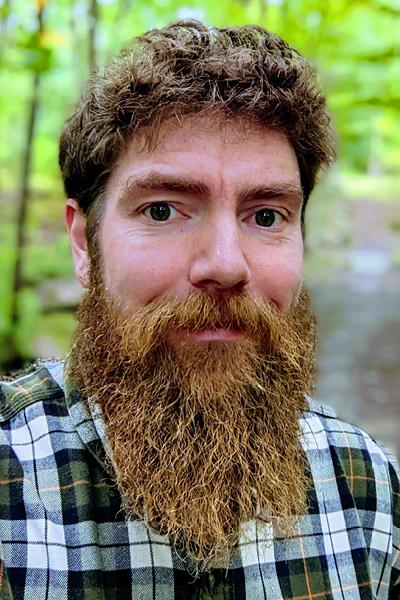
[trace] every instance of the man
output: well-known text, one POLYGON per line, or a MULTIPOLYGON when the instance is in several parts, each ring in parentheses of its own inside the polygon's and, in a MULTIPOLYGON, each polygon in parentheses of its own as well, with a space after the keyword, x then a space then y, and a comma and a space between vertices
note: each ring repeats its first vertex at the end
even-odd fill
POLYGON ((399 596, 399 486, 392 460, 366 433, 335 418, 334 414, 310 401, 314 380, 314 325, 306 290, 302 288, 304 207, 321 169, 333 159, 333 145, 329 118, 311 66, 282 40, 258 27, 215 29, 188 21, 146 33, 94 77, 61 134, 60 163, 68 198, 66 216, 77 277, 87 290, 80 306, 72 351, 65 362, 43 363, 36 371, 1 387, 2 425, 0 527, 3 557, 1 598, 267 599, 292 598, 394 598, 399 596))

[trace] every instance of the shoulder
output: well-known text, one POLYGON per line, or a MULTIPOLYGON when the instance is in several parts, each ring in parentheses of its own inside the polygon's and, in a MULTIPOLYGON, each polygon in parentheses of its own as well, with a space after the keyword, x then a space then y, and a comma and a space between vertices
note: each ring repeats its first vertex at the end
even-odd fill
POLYGON ((353 489, 357 487, 361 489, 371 491, 371 487, 387 487, 397 495, 399 491, 399 470, 396 457, 392 451, 381 444, 360 427, 339 418, 334 410, 309 399, 309 407, 303 414, 302 422, 303 444, 309 459, 324 464, 330 463, 334 466, 336 478, 341 474, 349 480, 353 489))
POLYGON ((33 368, 12 380, 0 381, 0 424, 5 424, 14 418, 28 407, 36 405, 42 405, 48 403, 56 403, 57 401, 64 400, 63 383, 63 370, 64 364, 62 360, 57 362, 44 362, 38 364, 33 368))
POLYGON ((341 419, 337 414, 335 410, 328 406, 318 403, 312 399, 308 399, 308 408, 303 412, 302 426, 303 432, 306 436, 310 444, 319 447, 327 446, 344 447, 348 449, 363 450, 378 455, 383 459, 395 460, 393 452, 385 447, 378 441, 369 435, 366 431, 354 424, 341 419))

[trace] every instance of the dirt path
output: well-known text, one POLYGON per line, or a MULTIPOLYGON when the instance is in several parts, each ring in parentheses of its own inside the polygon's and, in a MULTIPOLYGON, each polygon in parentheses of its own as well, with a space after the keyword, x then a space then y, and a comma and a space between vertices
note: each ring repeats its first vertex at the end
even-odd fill
MULTIPOLYGON (((353 205, 354 237, 350 246, 345 251, 345 264, 334 271, 328 281, 321 282, 311 277, 309 283, 312 293, 314 308, 319 322, 320 336, 318 357, 319 375, 316 394, 321 401, 334 407, 342 417, 361 426, 400 455, 400 268, 393 257, 400 251, 400 236, 388 227, 388 223, 400 218, 399 209, 400 203, 381 204, 368 201, 359 201, 353 205)), ((330 252, 344 252, 339 248, 330 252)))

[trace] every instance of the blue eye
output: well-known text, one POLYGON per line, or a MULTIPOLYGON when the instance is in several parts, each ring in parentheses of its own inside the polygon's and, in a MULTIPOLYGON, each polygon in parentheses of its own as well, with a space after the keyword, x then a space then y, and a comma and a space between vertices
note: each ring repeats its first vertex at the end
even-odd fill
POLYGON ((263 208, 255 213, 255 220, 257 225, 268 228, 275 224, 280 215, 274 210, 267 208, 263 208))
POLYGON ((164 203, 154 203, 145 210, 149 212, 149 215, 153 220, 158 221, 166 221, 170 218, 171 214, 171 208, 168 204, 164 203))

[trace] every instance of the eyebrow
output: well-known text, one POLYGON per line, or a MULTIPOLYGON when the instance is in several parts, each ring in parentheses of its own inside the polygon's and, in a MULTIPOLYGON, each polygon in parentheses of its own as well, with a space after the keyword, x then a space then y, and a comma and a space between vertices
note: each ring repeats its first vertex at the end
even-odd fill
MULTIPOLYGON (((213 195, 210 187, 202 181, 184 177, 179 175, 169 175, 151 171, 142 175, 129 177, 125 185, 124 185, 119 198, 122 202, 142 196, 165 192, 182 194, 188 196, 192 196, 206 199, 213 195)), ((304 197, 302 188, 299 182, 287 181, 281 181, 266 185, 254 186, 244 190, 239 193, 239 201, 243 202, 255 200, 267 200, 284 198, 293 201, 302 202, 304 197)))
POLYGON ((303 190, 300 184, 293 182, 281 182, 277 183, 273 183, 268 185, 255 186, 241 192, 239 195, 240 202, 255 200, 288 199, 292 201, 297 201, 302 203, 304 199, 304 195, 303 190))
POLYGON ((157 172, 150 172, 143 175, 133 176, 128 179, 121 192, 120 201, 131 198, 135 198, 144 195, 150 195, 154 193, 161 192, 179 193, 181 194, 199 197, 206 197, 210 196, 210 190, 208 186, 202 182, 179 176, 161 174, 157 172))

